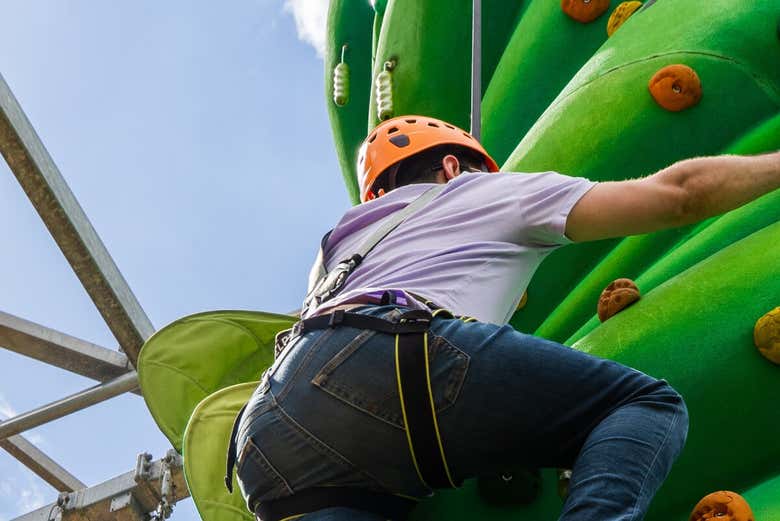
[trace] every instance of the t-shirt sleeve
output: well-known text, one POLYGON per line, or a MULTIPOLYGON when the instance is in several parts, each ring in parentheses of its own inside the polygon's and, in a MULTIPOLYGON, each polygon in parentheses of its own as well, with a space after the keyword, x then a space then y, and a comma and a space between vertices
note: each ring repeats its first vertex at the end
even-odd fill
POLYGON ((571 210, 581 197, 598 183, 585 178, 568 176, 554 172, 542 173, 502 173, 485 175, 481 181, 488 186, 491 197, 495 197, 493 207, 501 217, 501 223, 495 223, 510 235, 514 242, 539 247, 553 247, 573 243, 565 234, 566 221, 571 210))
POLYGON ((593 188, 597 183, 586 178, 566 176, 555 172, 545 172, 532 174, 509 174, 508 176, 518 185, 514 193, 516 197, 522 219, 521 239, 530 244, 541 246, 555 246, 573 243, 564 233, 568 216, 574 206, 586 192, 593 188))

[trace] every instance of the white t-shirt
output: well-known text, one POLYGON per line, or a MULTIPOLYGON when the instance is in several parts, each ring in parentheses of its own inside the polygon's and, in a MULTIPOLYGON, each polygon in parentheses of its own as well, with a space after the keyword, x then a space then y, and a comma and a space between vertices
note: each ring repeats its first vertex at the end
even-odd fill
MULTIPOLYGON (((414 308, 424 307, 409 294, 420 295, 456 314, 474 317, 480 321, 507 324, 538 265, 553 249, 572 242, 564 235, 567 218, 572 207, 596 183, 587 179, 546 172, 531 174, 496 173, 464 173, 452 180, 432 201, 410 216, 378 244, 348 278, 342 290, 336 297, 309 311, 304 318, 325 313, 336 305, 350 303, 376 303, 385 291, 393 291, 398 302, 414 308)), ((337 263, 350 257, 387 216, 403 208, 434 185, 423 183, 403 186, 379 198, 357 206, 347 211, 330 235, 324 250, 325 265, 329 270, 337 263)))

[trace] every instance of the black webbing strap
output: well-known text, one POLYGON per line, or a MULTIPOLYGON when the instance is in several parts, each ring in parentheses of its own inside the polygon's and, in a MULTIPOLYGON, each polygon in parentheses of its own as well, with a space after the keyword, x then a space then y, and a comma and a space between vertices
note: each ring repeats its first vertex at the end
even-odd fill
POLYGON ((432 315, 428 310, 413 310, 403 313, 397 322, 371 316, 338 310, 333 313, 315 317, 298 322, 293 329, 294 334, 301 334, 306 331, 338 326, 345 326, 376 331, 396 335, 396 373, 401 404, 410 452, 419 477, 428 488, 458 488, 449 472, 437 422, 430 380, 427 337, 432 315))
POLYGON ((243 406, 235 417, 230 437, 226 460, 226 472, 224 480, 227 490, 232 494, 233 490, 232 486, 233 480, 233 471, 235 466, 237 454, 236 455, 237 445, 237 435, 240 421, 248 403, 243 406))
MULTIPOLYGON (((425 310, 413 310, 403 313, 396 322, 376 317, 339 310, 332 313, 303 320, 294 325, 292 333, 298 335, 308 331, 340 326, 371 330, 396 335, 395 357, 396 373, 401 404, 411 456, 420 479, 428 488, 453 488, 457 487, 450 474, 446 461, 437 422, 430 380, 427 339, 432 314, 425 310)), ((384 519, 399 521, 405 520, 417 502, 411 499, 390 494, 355 488, 337 487, 317 487, 301 491, 284 498, 261 502, 253 508, 259 521, 280 521, 326 508, 337 507, 352 508, 378 514, 384 519)), ((229 459, 228 475, 232 472, 229 459)))
POLYGON ((393 322, 380 318, 341 310, 337 310, 332 313, 314 317, 297 322, 293 327, 293 335, 297 336, 311 330, 324 329, 331 327, 344 326, 362 329, 367 329, 390 334, 413 333, 418 333, 427 331, 430 325, 431 313, 425 310, 413 310, 403 313, 397 322, 393 322))
POLYGON ((255 507, 254 512, 259 521, 278 521, 327 508, 339 507, 350 508, 374 513, 385 519, 396 521, 402 521, 406 519, 413 508, 417 503, 413 500, 391 494, 376 492, 366 489, 339 487, 322 487, 303 490, 287 497, 258 503, 255 507))
POLYGON ((438 426, 431 386, 427 344, 427 332, 415 334, 397 334, 395 356, 399 393, 410 452, 420 479, 430 488, 457 488, 449 472, 438 426))

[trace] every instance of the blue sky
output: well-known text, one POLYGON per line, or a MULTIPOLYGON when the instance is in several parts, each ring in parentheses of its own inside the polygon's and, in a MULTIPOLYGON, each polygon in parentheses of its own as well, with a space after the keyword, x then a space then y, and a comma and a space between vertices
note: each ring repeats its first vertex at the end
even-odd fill
MULTIPOLYGON (((336 160, 326 112, 323 61, 315 47, 322 45, 324 0, 264 0, 228 2, 229 9, 209 1, 111 2, 17 0, 4 2, 0 26, 0 70, 156 328, 184 315, 209 309, 250 309, 283 312, 297 308, 303 296, 307 274, 321 236, 349 205, 336 160)), ((115 341, 5 163, 0 164, 0 310, 114 349, 115 341)), ((169 446, 152 421, 139 396, 122 396, 25 434, 83 482, 93 485, 132 469, 137 454, 146 451, 160 458, 169 446)), ((0 349, 0 414, 14 415, 93 385, 92 381, 0 349)), ((56 499, 57 492, 0 450, 0 520, 9 519, 56 499)), ((190 499, 174 510, 174 521, 198 519, 190 499)))

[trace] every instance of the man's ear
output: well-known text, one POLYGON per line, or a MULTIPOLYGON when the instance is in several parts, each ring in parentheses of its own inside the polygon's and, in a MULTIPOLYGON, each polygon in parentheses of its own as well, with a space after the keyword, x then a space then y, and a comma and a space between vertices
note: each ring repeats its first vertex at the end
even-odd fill
POLYGON ((456 156, 449 154, 442 159, 442 165, 444 172, 445 176, 448 181, 456 177, 460 174, 460 166, 459 161, 456 156))

